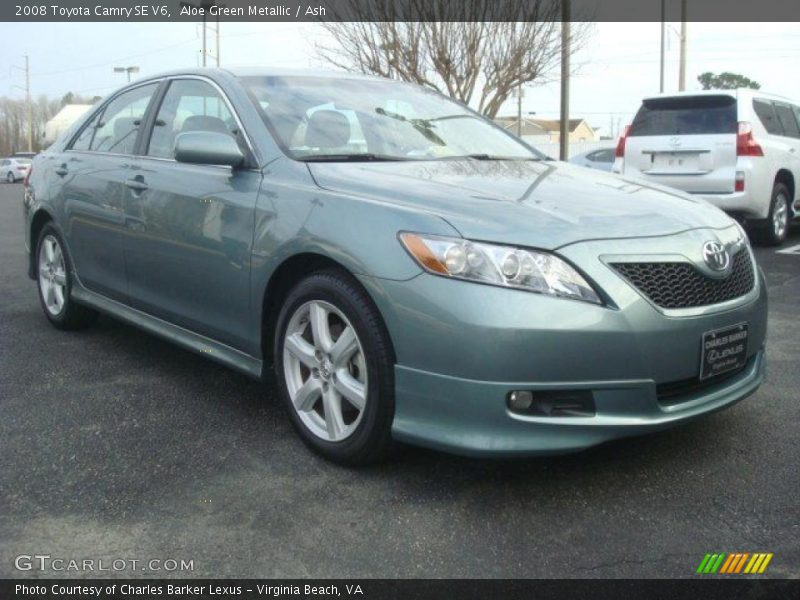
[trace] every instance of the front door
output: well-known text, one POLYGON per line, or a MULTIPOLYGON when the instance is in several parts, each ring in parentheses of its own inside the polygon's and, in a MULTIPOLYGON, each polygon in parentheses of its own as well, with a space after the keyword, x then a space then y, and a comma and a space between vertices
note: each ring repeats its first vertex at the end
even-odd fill
POLYGON ((238 124, 219 90, 208 82, 197 79, 178 79, 171 81, 154 120, 151 136, 139 164, 132 173, 132 178, 140 183, 139 189, 128 193, 125 210, 127 219, 137 225, 126 246, 126 265, 132 306, 239 349, 247 347, 250 287, 250 261, 254 229, 255 205, 261 178, 260 172, 251 169, 179 163, 173 159, 174 139, 180 133, 190 131, 212 131, 228 134, 241 141, 238 124))

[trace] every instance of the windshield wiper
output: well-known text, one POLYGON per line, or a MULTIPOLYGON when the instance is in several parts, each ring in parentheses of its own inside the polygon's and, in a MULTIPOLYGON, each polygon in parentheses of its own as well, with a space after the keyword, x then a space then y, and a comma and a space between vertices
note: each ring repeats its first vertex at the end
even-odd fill
POLYGON ((450 160, 469 159, 487 161, 513 161, 517 160, 528 161, 538 161, 542 159, 536 157, 512 156, 492 155, 484 153, 472 153, 474 154, 447 156, 441 157, 440 160, 450 160))
POLYGON ((303 156, 296 159, 305 162, 360 162, 383 161, 398 161, 407 160, 402 157, 387 155, 383 155, 371 153, 353 153, 351 154, 324 154, 303 156))

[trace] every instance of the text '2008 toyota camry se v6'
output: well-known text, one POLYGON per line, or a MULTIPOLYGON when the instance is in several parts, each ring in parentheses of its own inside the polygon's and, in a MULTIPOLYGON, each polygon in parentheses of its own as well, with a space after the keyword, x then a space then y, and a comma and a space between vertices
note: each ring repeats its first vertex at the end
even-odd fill
POLYGON ((57 328, 72 329, 88 325, 99 311, 118 317, 246 373, 273 380, 298 432, 309 445, 332 460, 354 464, 379 459, 397 440, 464 454, 506 456, 575 451, 618 437, 655 431, 733 404, 758 388, 765 373, 766 287, 742 228, 717 208, 678 192, 550 160, 467 108, 429 90, 399 82, 363 76, 269 71, 200 70, 165 74, 130 84, 101 103, 34 162, 24 193, 31 277, 37 281, 44 313, 57 328))

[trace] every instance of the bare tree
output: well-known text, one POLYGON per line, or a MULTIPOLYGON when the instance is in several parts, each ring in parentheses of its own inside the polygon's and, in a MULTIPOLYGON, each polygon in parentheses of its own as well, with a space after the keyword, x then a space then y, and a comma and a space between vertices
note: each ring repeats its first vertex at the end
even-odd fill
MULTIPOLYGON (((451 0, 410 0, 404 4, 378 0, 351 0, 342 18, 353 19, 345 22, 326 21, 322 25, 332 36, 335 44, 316 48, 320 57, 336 67, 410 81, 439 91, 474 107, 492 119, 517 87, 524 85, 545 83, 557 77, 560 60, 560 3, 556 0, 467 0, 455 3, 451 0), (425 21, 404 21, 399 18, 425 16, 425 21)), ((588 37, 592 26, 587 23, 575 23, 572 29, 572 53, 580 48, 588 37)))

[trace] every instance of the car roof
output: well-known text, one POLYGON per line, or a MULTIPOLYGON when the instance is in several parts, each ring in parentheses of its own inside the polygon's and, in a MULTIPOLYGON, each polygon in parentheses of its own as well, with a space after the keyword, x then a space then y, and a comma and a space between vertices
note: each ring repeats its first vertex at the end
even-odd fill
POLYGON ((385 81, 385 78, 373 75, 341 71, 320 69, 292 69, 272 67, 230 67, 228 68, 201 68, 179 69, 155 73, 131 82, 132 85, 150 80, 167 77, 186 76, 186 75, 211 77, 212 79, 216 76, 233 76, 238 78, 247 77, 266 77, 273 76, 296 77, 322 77, 340 79, 361 79, 385 81))
POLYGON ((725 89, 699 90, 679 92, 657 94, 645 97, 642 101, 656 99, 685 97, 714 95, 715 96, 725 95, 737 98, 762 97, 770 99, 786 101, 791 102, 792 100, 787 97, 763 91, 759 89, 743 88, 725 89))

